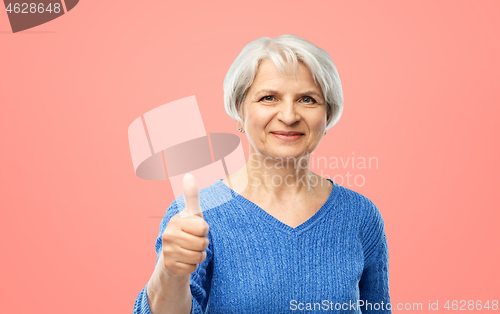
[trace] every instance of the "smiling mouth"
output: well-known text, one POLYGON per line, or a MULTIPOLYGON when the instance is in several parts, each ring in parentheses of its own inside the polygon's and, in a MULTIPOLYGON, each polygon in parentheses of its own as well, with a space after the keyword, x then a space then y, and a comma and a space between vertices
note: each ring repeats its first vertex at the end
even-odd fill
POLYGON ((270 133, 277 135, 288 136, 305 135, 302 133, 298 132, 294 132, 278 131, 273 131, 270 133))
POLYGON ((275 132, 270 132, 272 135, 281 140, 289 142, 291 141, 295 141, 301 138, 304 134, 299 132, 293 132, 277 131, 273 131, 275 132))

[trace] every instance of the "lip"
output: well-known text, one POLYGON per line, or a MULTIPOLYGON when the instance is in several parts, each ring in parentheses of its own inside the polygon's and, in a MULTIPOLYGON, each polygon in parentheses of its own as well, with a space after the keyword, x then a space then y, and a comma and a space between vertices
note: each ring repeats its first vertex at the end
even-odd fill
POLYGON ((269 133, 273 134, 272 135, 281 140, 289 142, 299 140, 304 134, 299 132, 289 131, 273 131, 269 133))

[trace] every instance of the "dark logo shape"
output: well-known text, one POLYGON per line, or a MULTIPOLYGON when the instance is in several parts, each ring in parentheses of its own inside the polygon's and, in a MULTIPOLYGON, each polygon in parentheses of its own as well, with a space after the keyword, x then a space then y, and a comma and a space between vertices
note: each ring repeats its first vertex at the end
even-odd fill
POLYGON ((14 33, 38 26, 59 17, 63 15, 75 7, 80 0, 31 0, 31 2, 24 0, 17 1, 5 0, 4 1, 5 6, 11 26, 12 30, 14 33))

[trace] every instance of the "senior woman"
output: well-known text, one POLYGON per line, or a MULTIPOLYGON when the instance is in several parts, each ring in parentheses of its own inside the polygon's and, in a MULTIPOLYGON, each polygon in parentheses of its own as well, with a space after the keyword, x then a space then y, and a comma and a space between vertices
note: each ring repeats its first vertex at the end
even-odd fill
POLYGON ((329 129, 339 120, 343 106, 341 83, 333 62, 326 52, 305 40, 293 35, 284 35, 274 38, 259 38, 246 45, 231 66, 224 81, 224 100, 226 112, 237 122, 237 129, 248 137, 249 145, 249 158, 246 165, 235 173, 199 191, 191 174, 184 177, 185 198, 178 198, 166 211, 156 243, 157 260, 155 269, 149 281, 136 299, 133 313, 286 313, 298 311, 319 312, 327 311, 347 313, 391 313, 388 270, 388 250, 383 220, 377 207, 366 197, 309 171, 309 157, 329 129))

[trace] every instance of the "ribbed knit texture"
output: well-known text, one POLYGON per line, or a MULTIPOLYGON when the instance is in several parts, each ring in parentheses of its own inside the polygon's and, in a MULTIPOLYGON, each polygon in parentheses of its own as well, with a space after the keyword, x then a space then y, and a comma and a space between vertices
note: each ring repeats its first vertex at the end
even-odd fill
MULTIPOLYGON (((376 206, 365 196, 332 182, 333 188, 325 204, 309 219, 295 228, 286 225, 225 185, 221 179, 210 186, 200 191, 200 201, 205 219, 210 227, 208 235, 210 241, 206 258, 191 275, 190 284, 192 295, 192 313, 295 313, 299 312, 316 313, 391 313, 385 304, 389 303, 388 250, 382 217, 376 206), (370 303, 372 307, 357 306, 359 300, 370 303)), ((170 206, 160 224, 160 229, 155 245, 158 260, 162 245, 162 235, 171 217, 185 208, 184 197, 179 197, 170 206)), ((133 314, 151 314, 146 292, 147 284, 136 298, 133 314)))

